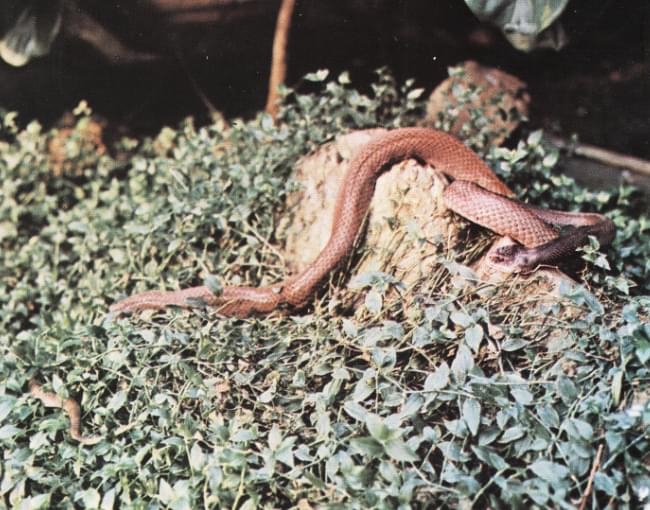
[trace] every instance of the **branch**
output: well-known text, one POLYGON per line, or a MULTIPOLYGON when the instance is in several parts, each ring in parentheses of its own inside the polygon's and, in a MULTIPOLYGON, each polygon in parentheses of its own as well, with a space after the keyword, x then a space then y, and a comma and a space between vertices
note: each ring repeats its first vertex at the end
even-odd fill
POLYGON ((593 486, 593 482, 595 475, 599 468, 604 445, 602 443, 598 449, 595 457, 589 477, 587 486, 583 494, 579 508, 579 510, 585 510, 589 496, 591 493, 593 486))
POLYGON ((627 169, 633 172, 647 176, 650 176, 650 161, 622 154, 595 146, 587 144, 570 142, 558 137, 551 135, 546 135, 547 140, 560 149, 576 155, 612 166, 627 169))
POLYGON ((278 87, 286 80, 286 58, 288 39, 292 15, 295 3, 295 0, 282 0, 277 19, 273 45, 272 59, 267 100, 265 110, 275 119, 277 113, 278 87))

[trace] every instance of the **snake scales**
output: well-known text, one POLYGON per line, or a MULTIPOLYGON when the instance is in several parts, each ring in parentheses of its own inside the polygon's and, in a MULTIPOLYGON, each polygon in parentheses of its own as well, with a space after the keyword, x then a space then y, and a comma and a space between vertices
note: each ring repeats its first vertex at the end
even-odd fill
POLYGON ((411 157, 429 165, 455 179, 444 191, 443 196, 446 206, 456 213, 503 236, 508 236, 519 243, 503 247, 493 254, 491 262, 514 271, 529 270, 541 264, 551 262, 570 254, 578 247, 586 243, 590 235, 596 236, 602 246, 608 244, 614 239, 615 229, 613 222, 602 215, 590 213, 570 213, 538 208, 513 200, 511 191, 476 154, 449 134, 428 128, 403 128, 390 131, 371 140, 351 161, 337 198, 331 235, 328 242, 316 259, 300 273, 274 285, 260 287, 226 286, 221 294, 215 295, 205 285, 176 291, 151 291, 133 295, 112 305, 111 312, 118 313, 163 308, 170 305, 188 307, 197 302, 214 307, 223 315, 245 317, 255 313, 264 314, 283 306, 299 308, 307 303, 323 280, 351 251, 373 195, 378 176, 393 164, 411 157), (572 226, 567 232, 560 235, 552 225, 572 226))

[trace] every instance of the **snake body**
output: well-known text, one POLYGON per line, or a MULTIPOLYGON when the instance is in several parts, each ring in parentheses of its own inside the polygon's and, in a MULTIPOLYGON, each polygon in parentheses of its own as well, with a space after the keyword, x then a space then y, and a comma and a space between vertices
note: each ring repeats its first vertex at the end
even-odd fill
POLYGON ((333 228, 328 242, 316 259, 300 273, 274 285, 260 287, 226 286, 218 296, 205 286, 194 287, 177 291, 151 291, 134 295, 112 305, 111 312, 118 313, 163 308, 170 305, 188 307, 197 302, 217 308, 222 315, 240 317, 268 313, 282 306, 300 308, 306 304, 326 277, 351 251, 373 195, 378 176, 392 165, 406 159, 413 158, 455 179, 444 191, 443 198, 448 208, 471 221, 518 242, 496 252, 493 262, 518 270, 531 269, 540 264, 554 261, 571 253, 594 235, 602 245, 610 244, 615 234, 613 221, 599 214, 571 213, 542 209, 512 200, 513 193, 475 153, 449 134, 428 128, 403 128, 390 131, 369 141, 351 161, 339 192, 334 211, 333 228), (560 235, 552 225, 568 225, 573 228, 560 235))
POLYGON ((65 399, 60 398, 57 394, 51 392, 47 392, 43 390, 41 385, 33 379, 28 384, 31 396, 41 401, 45 407, 51 407, 60 408, 64 410, 68 416, 70 421, 69 432, 71 438, 82 444, 88 445, 92 445, 97 443, 101 440, 101 436, 83 436, 81 432, 81 410, 79 404, 71 398, 65 399))

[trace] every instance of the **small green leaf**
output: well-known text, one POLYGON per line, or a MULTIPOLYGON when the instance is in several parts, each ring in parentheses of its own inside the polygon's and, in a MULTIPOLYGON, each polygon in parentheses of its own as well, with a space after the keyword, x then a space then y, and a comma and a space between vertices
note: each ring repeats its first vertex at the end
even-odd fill
POLYGON ((650 341, 643 339, 638 339, 635 343, 635 353, 641 364, 645 364, 650 358, 650 341))
POLYGON ((541 140, 543 132, 542 130, 536 130, 529 134, 527 141, 528 145, 532 146, 533 147, 538 146, 541 140))
POLYGON ((424 88, 416 88, 408 92, 407 97, 408 100, 415 100, 421 97, 425 90, 424 88))
POLYGON ((502 343, 501 347, 503 351, 509 352, 513 352, 525 347, 530 343, 520 338, 508 338, 502 343))
POLYGON ((468 399, 463 403, 462 414, 463 418, 472 436, 477 436, 480 420, 481 410, 481 405, 477 400, 473 399, 468 399))
POLYGON ((534 398, 532 394, 525 388, 511 388, 511 393, 515 400, 520 404, 525 406, 533 403, 534 398))
POLYGON ((565 404, 572 404, 578 395, 578 391, 575 385, 568 377, 564 376, 560 376, 557 380, 556 385, 556 389, 559 395, 565 404))
POLYGON ((498 442, 503 444, 512 442, 519 439, 524 436, 525 432, 523 428, 518 425, 516 425, 505 430, 503 434, 500 438, 498 442))
POLYGON ((366 295, 364 303, 366 307, 371 313, 376 314, 380 312, 383 304, 383 299, 380 293, 375 290, 370 290, 366 295))
POLYGON ((204 284, 212 294, 216 296, 220 296, 223 292, 223 286, 219 280, 215 275, 209 274, 204 279, 204 284))
POLYGON ((623 387, 624 372, 619 369, 614 374, 612 378, 611 390, 613 403, 616 406, 618 406, 621 400, 622 389, 623 387))
POLYGON ((378 441, 383 443, 385 441, 391 436, 391 432, 389 428, 385 425, 384 420, 379 416, 373 413, 367 413, 365 420, 366 426, 372 437, 378 441))
POLYGON ((347 319, 343 319, 342 324, 343 330, 345 333, 349 338, 353 338, 357 336, 358 334, 358 328, 356 324, 351 320, 347 319))
POLYGON ((451 368, 457 381, 464 381, 467 374, 474 366, 474 361, 470 350, 464 345, 460 345, 451 366, 451 368))
POLYGON ((567 477, 569 475, 569 471, 565 466, 549 461, 543 460, 539 460, 528 466, 536 475, 550 483, 556 483, 567 477))
POLYGON ((126 402, 127 398, 128 392, 124 390, 121 390, 113 395, 107 406, 107 410, 114 412, 122 408, 126 402))
POLYGON ((350 439, 350 443, 353 448, 366 455, 372 458, 376 458, 381 456, 384 452, 384 448, 381 443, 380 443, 371 437, 359 437, 350 439))
POLYGON ((548 405, 543 405, 538 407, 537 413, 540 419, 545 426, 549 428, 558 428, 560 424, 560 418, 558 413, 552 406, 548 405))
POLYGON ((405 462, 414 462, 418 460, 418 457, 405 442, 398 438, 394 438, 384 442, 384 447, 387 454, 396 461, 405 462))
POLYGON ((195 442, 190 451, 190 466, 194 471, 199 472, 201 471, 206 461, 206 457, 203 451, 197 442, 195 442))
POLYGON ((594 477, 594 487, 599 490, 605 493, 611 497, 617 497, 617 487, 613 479, 605 473, 598 471, 594 477))
POLYGON ((465 341, 475 354, 478 352, 481 342, 483 338, 483 329, 479 324, 475 324, 465 330, 465 341))
POLYGON ((472 319, 468 314, 463 311, 454 311, 450 316, 451 321, 455 324, 463 328, 467 328, 475 322, 472 319))
POLYGON ((320 69, 318 71, 306 74, 304 78, 305 80, 315 82, 321 82, 325 80, 328 76, 330 72, 326 69, 320 69))
POLYGON ((425 381, 424 386, 424 391, 436 391, 444 389, 449 383, 449 379, 450 371, 449 367, 446 362, 442 362, 436 369, 434 373, 428 375, 425 381))
POLYGON ((278 448, 282 440, 282 435, 279 426, 275 422, 271 428, 268 435, 268 443, 270 450, 274 451, 278 448))
POLYGON ((582 420, 574 418, 570 421, 576 429, 579 435, 585 440, 590 441, 593 437, 593 430, 592 426, 588 423, 582 420))
POLYGON ((12 438, 14 436, 22 430, 10 424, 7 424, 0 428, 0 440, 4 440, 12 438))
POLYGON ((77 492, 75 495, 75 500, 81 502, 84 508, 91 509, 95 509, 99 508, 100 500, 101 500, 99 492, 95 488, 90 488, 85 490, 77 492))

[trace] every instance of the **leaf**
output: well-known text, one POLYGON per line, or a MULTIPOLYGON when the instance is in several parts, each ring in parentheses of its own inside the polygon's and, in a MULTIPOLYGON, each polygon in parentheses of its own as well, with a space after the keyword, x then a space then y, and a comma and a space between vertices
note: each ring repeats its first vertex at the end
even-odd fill
POLYGON ((479 324, 475 324, 469 328, 465 330, 465 340, 468 346, 476 353, 478 352, 481 342, 483 338, 483 329, 479 324))
POLYGON ((421 409, 424 402, 424 398, 419 394, 414 393, 409 396, 406 402, 401 410, 399 414, 402 419, 411 417, 417 414, 421 409))
POLYGON ((517 425, 505 430, 503 434, 500 438, 498 442, 503 444, 507 443, 512 442, 519 439, 524 436, 525 432, 523 428, 517 425))
POLYGON ((556 483, 567 477, 569 475, 569 471, 565 466, 546 460, 538 460, 529 466, 529 469, 538 476, 550 483, 556 483))
POLYGON ((159 483, 159 487, 158 496, 164 504, 170 504, 173 500, 175 496, 174 492, 172 488, 166 480, 161 478, 159 483))
POLYGON ((425 381, 424 386, 424 391, 435 391, 444 389, 449 383, 449 379, 450 371, 449 367, 446 362, 443 361, 436 369, 434 373, 428 375, 425 381))
POLYGON ((216 296, 220 296, 223 292, 223 286, 219 280, 215 275, 209 274, 204 278, 203 284, 207 287, 210 292, 216 296))
POLYGON ((383 299, 380 293, 375 290, 370 290, 366 295, 364 303, 366 307, 371 313, 376 314, 380 312, 383 304, 383 299))
POLYGON ((365 408, 356 402, 352 401, 346 401, 343 407, 344 407, 345 412, 353 418, 359 421, 365 422, 366 417, 368 412, 365 408))
POLYGON ((249 429, 240 429, 231 436, 230 440, 234 442, 247 442, 255 440, 258 436, 253 430, 249 429))
POLYGON ((2 422, 9 414, 15 405, 16 399, 13 397, 5 395, 5 396, 0 397, 0 422, 2 422))
POLYGON ((373 413, 367 413, 365 420, 366 426, 369 432, 373 438, 382 443, 388 439, 391 435, 391 431, 385 424, 383 419, 379 416, 373 413))
POLYGON ((492 449, 487 447, 482 446, 478 446, 472 445, 471 448, 480 460, 496 470, 500 471, 509 467, 508 463, 499 455, 492 449))
POLYGON ((508 338, 502 343, 501 347, 503 351, 509 352, 513 352, 518 350, 529 345, 529 342, 519 338, 508 338))
POLYGON ((308 81, 317 82, 321 82, 325 80, 328 76, 330 72, 326 69, 320 69, 315 72, 309 73, 305 75, 304 79, 308 81))
POLYGON ((468 431, 466 425, 464 421, 460 419, 456 419, 454 420, 443 420, 445 426, 448 431, 454 436, 463 438, 467 436, 468 431))
POLYGON ((122 408, 126 402, 128 392, 124 390, 121 390, 113 395, 107 406, 107 410, 114 412, 122 408))
POLYGON ((541 140, 543 132, 542 130, 536 130, 529 134, 527 141, 528 145, 532 146, 533 147, 538 146, 541 140))
POLYGON ((525 406, 531 404, 534 400, 533 396, 527 389, 523 388, 511 388, 511 393, 515 400, 520 404, 525 406))
POLYGON ((571 422, 575 427, 580 437, 588 441, 590 441, 593 437, 593 430, 592 426, 588 423, 582 420, 573 418, 571 422))
POLYGON ((190 451, 190 466, 195 472, 200 472, 205 464, 206 460, 206 457, 198 442, 195 442, 190 451))
POLYGON ((365 377, 364 377, 355 384, 353 393, 352 398, 356 401, 361 402, 368 398, 375 390, 375 386, 372 381, 365 377))
POLYGON ((559 158, 559 152, 556 150, 554 150, 550 152, 543 158, 542 165, 547 168, 551 168, 555 166, 559 158))
POLYGON ((466 313, 462 311, 454 311, 450 316, 451 321, 455 324, 463 328, 468 328, 474 322, 470 316, 466 313))
POLYGON ((75 495, 75 501, 81 501, 83 508, 91 509, 95 509, 99 508, 100 500, 101 500, 99 492, 95 488, 90 488, 85 490, 77 492, 75 495))
POLYGON ((612 378, 611 390, 613 403, 616 406, 618 406, 621 400, 622 389, 623 385, 624 374, 623 370, 617 369, 612 378))
POLYGON ((476 436, 478 432, 480 421, 481 409, 481 405, 477 400, 473 399, 467 399, 463 404, 462 411, 462 415, 465 422, 472 436, 476 436))
POLYGON ((407 97, 408 100, 415 100, 417 99, 424 93, 425 89, 423 88, 416 88, 408 92, 407 97))
POLYGON ((274 423, 271 428, 268 435, 268 443, 270 450, 274 451, 278 448, 282 440, 282 435, 279 427, 277 423, 274 423))
POLYGON ((349 338, 353 338, 357 336, 358 334, 358 328, 356 324, 351 320, 347 319, 343 319, 342 324, 343 330, 345 333, 349 338))
POLYGON ((559 376, 556 382, 556 389, 563 402, 568 405, 574 402, 578 395, 578 391, 575 385, 568 377, 564 376, 559 376))
POLYGON ((594 477, 594 486, 596 489, 606 493, 609 497, 617 497, 617 485, 611 477, 601 471, 597 471, 594 477))
POLYGON ((286 441, 286 439, 282 446, 275 452, 275 458, 290 468, 294 468, 294 457, 292 445, 293 445, 293 440, 288 444, 284 444, 286 441))
POLYGON ((380 443, 371 437, 359 437, 350 439, 350 443, 353 448, 366 455, 372 458, 376 458, 381 456, 384 452, 384 448, 381 443, 380 443))
POLYGON ((460 345, 451 366, 451 368, 457 381, 464 381, 466 375, 474 366, 474 361, 470 350, 464 345, 460 345))
POLYGON ((540 419, 545 426, 549 428, 558 428, 560 424, 560 418, 558 413, 552 406, 548 405, 543 405, 538 408, 537 413, 540 419))
POLYGON ((26 508, 30 510, 37 510, 43 508, 50 508, 51 494, 41 494, 29 497, 24 499, 22 503, 18 508, 22 509, 26 508))
POLYGON ((21 429, 9 424, 7 424, 0 428, 0 440, 4 440, 12 438, 15 435, 21 431, 21 429))
POLYGON ((399 438, 393 438, 384 443, 384 447, 387 454, 396 461, 405 462, 415 462, 420 458, 412 451, 404 441, 399 438))
POLYGON ((635 343, 635 353, 641 364, 645 364, 650 358, 650 342, 644 339, 638 339, 635 343))

